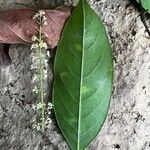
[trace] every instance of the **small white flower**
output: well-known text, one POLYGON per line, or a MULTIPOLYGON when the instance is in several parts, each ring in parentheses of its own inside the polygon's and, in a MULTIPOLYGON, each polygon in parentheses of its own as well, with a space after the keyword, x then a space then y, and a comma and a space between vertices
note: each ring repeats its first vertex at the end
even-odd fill
POLYGON ((45 34, 45 37, 48 37, 48 34, 45 34))
POLYGON ((38 65, 39 63, 39 58, 37 56, 33 56, 32 58, 32 62, 34 65, 38 65))
POLYGON ((48 115, 52 114, 50 113, 52 112, 48 111, 48 115))
POLYGON ((43 25, 47 25, 47 19, 44 15, 42 20, 43 24, 43 25))
POLYGON ((38 103, 37 105, 37 109, 41 109, 42 107, 42 103, 38 103))
POLYGON ((44 78, 45 80, 48 76, 49 75, 45 74, 44 78))
POLYGON ((45 11, 41 10, 38 12, 40 16, 41 16, 45 15, 45 11))
POLYGON ((52 123, 52 119, 51 118, 47 118, 45 122, 45 124, 51 124, 52 123))
POLYGON ((32 37, 32 41, 34 42, 39 39, 37 37, 37 36, 33 35, 32 37))
POLYGON ((37 108, 33 103, 32 108, 32 109, 36 110, 37 108))
POLYGON ((45 56, 44 65, 46 69, 48 66, 48 61, 49 61, 46 56, 45 54, 45 56))
POLYGON ((32 91, 33 92, 37 94, 38 94, 38 90, 37 86, 35 86, 32 91))
POLYGON ((50 130, 52 128, 51 124, 47 124, 46 127, 46 128, 50 130))
POLYGON ((43 43, 43 48, 47 49, 48 47, 46 43, 43 43))
POLYGON ((43 17, 43 21, 46 21, 47 19, 44 15, 43 17))
POLYGON ((42 41, 39 43, 40 48, 48 49, 46 48, 48 48, 46 43, 42 41))
POLYGON ((44 145, 43 148, 44 150, 48 148, 49 147, 44 145))
POLYGON ((38 68, 37 64, 31 64, 30 70, 31 68, 31 70, 36 69, 38 68))
POLYGON ((46 74, 47 76, 47 70, 46 69, 43 71, 45 77, 46 74))
POLYGON ((48 105, 48 109, 52 109, 53 108, 53 104, 49 102, 48 105))
POLYGON ((45 21, 44 20, 43 25, 47 26, 45 25, 47 25, 49 24, 45 21))
POLYGON ((41 104, 43 103, 38 103, 37 105, 37 109, 42 109, 40 108, 45 107, 45 103, 41 104))
POLYGON ((32 64, 30 68, 32 69, 30 70, 36 69, 39 67, 35 64, 32 64))
POLYGON ((31 57, 34 58, 38 55, 36 53, 32 51, 31 53, 31 57))
POLYGON ((39 17, 39 13, 36 13, 33 17, 34 21, 35 20, 39 17))
POLYGON ((47 56, 50 57, 50 51, 47 51, 47 56))
POLYGON ((33 76, 32 82, 33 80, 33 82, 38 80, 38 78, 36 74, 33 76))
POLYGON ((35 49, 39 48, 39 45, 36 43, 35 43, 31 45, 31 49, 35 49))

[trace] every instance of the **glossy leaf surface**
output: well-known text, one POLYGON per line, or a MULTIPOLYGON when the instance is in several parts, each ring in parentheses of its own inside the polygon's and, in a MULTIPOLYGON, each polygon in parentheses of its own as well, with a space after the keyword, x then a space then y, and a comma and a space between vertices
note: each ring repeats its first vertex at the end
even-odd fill
POLYGON ((112 89, 112 54, 110 45, 102 22, 100 19, 85 0, 80 0, 78 5, 73 12, 66 25, 62 34, 61 40, 60 40, 56 54, 54 72, 55 76, 53 92, 53 99, 54 109, 56 116, 57 121, 60 128, 63 134, 66 139, 72 150, 83 150, 93 139, 97 135, 101 128, 107 115, 108 110, 109 106, 112 89))

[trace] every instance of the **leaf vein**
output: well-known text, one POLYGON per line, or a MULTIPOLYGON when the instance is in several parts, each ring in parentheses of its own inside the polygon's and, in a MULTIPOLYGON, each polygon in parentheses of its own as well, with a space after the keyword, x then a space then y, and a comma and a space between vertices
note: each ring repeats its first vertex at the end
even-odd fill
POLYGON ((77 102, 70 93, 67 89, 65 84, 62 78, 60 76, 63 86, 64 84, 64 87, 66 91, 73 101, 77 103, 77 102))
POLYGON ((93 92, 88 98, 83 99, 84 102, 90 98, 98 91, 102 84, 101 83, 104 83, 106 78, 108 77, 106 76, 103 80, 103 82, 100 82, 100 83, 95 91, 94 90, 94 94, 93 92))
POLYGON ((82 78, 86 78, 92 74, 96 69, 102 61, 103 60, 106 53, 106 51, 104 51, 101 58, 96 65, 92 71, 82 78))
POLYGON ((62 99, 63 98, 60 98, 59 93, 57 95, 60 100, 61 99, 62 104, 65 106, 66 110, 70 113, 72 117, 77 119, 75 115, 74 117, 74 115, 65 104, 62 99))
POLYGON ((89 114, 82 118, 82 120, 86 118, 91 115, 94 111, 98 109, 103 102, 104 102, 106 95, 105 95, 103 99, 101 101, 99 105, 95 105, 97 106, 93 109, 92 110, 89 114))
POLYGON ((75 75, 74 74, 70 69, 66 62, 65 61, 65 66, 66 64, 67 69, 76 80, 79 80, 77 76, 75 75))
POLYGON ((96 43, 100 35, 101 34, 98 34, 95 39, 93 43, 89 46, 90 47, 86 49, 85 52, 89 51, 96 43))

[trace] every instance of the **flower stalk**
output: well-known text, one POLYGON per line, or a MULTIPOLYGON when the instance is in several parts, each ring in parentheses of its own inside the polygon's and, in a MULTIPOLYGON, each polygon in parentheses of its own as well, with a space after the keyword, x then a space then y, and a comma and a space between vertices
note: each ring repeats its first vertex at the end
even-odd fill
MULTIPOLYGON (((44 117, 45 111, 45 110, 44 106, 45 108, 44 103, 44 88, 43 79, 44 81, 43 74, 43 70, 42 55, 42 51, 41 53, 42 48, 40 44, 39 50, 40 64, 39 68, 40 66, 40 96, 42 107, 42 119, 41 117, 42 121, 42 130, 44 133, 45 125, 45 115, 44 117)), ((38 40, 42 41, 41 24, 40 26, 39 37, 40 39, 38 40)), ((40 19, 41 21, 41 16, 40 19)))
POLYGON ((38 74, 39 85, 37 89, 38 89, 38 93, 37 90, 33 90, 35 91, 39 94, 40 102, 40 106, 38 107, 41 111, 41 124, 40 122, 42 132, 44 132, 45 128, 45 109, 46 107, 44 101, 44 95, 45 97, 44 88, 44 60, 43 62, 45 55, 44 57, 43 51, 47 49, 47 45, 44 41, 45 36, 42 33, 42 29, 44 25, 47 25, 46 18, 44 15, 45 15, 45 12, 42 10, 35 14, 36 15, 32 18, 35 19, 38 25, 38 32, 39 30, 38 36, 34 35, 33 35, 32 39, 33 43, 31 47, 31 49, 35 49, 37 53, 38 59, 37 57, 38 67, 37 67, 39 70, 39 76, 38 74))

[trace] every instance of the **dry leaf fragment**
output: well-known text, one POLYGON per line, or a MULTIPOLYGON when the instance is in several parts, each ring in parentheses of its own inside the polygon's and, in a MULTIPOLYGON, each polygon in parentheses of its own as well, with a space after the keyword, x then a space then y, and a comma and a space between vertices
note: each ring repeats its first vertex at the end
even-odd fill
MULTIPOLYGON (((29 43, 33 42, 31 40, 32 36, 37 34, 38 32, 38 26, 36 22, 33 18, 36 12, 36 10, 30 9, 14 9, 16 10, 2 11, 0 14, 0 42, 3 43, 15 44, 16 43, 29 43)), ((50 48, 54 48, 57 44, 59 40, 61 32, 67 18, 69 17, 70 13, 70 8, 58 8, 60 9, 50 10, 43 10, 45 11, 45 15, 47 19, 47 25, 43 27, 43 33, 46 37, 45 39, 50 48)))

